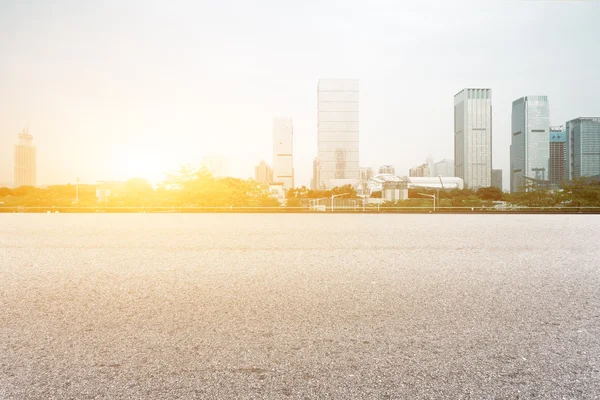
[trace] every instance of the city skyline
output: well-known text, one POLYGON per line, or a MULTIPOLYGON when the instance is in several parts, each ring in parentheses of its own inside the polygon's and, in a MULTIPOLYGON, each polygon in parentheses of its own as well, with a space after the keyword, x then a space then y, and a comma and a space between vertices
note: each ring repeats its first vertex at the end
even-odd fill
POLYGON ((231 176, 251 178, 258 159, 271 160, 271 119, 275 114, 294 117, 296 185, 309 185, 316 151, 317 119, 314 89, 319 77, 353 77, 361 81, 360 166, 377 168, 382 163, 395 165, 398 171, 407 171, 430 153, 435 159, 452 158, 452 95, 464 87, 490 87, 494 90, 493 129, 494 168, 509 171, 510 122, 511 102, 525 93, 545 93, 552 101, 552 125, 561 124, 581 116, 600 116, 600 106, 595 96, 600 90, 596 72, 600 67, 600 55, 588 50, 600 33, 594 17, 600 10, 599 3, 545 3, 487 4, 473 8, 466 2, 401 6, 382 2, 306 5, 288 8, 274 4, 265 16, 256 12, 254 6, 241 3, 232 11, 224 5, 196 5, 188 9, 171 6, 142 6, 142 2, 106 3, 101 11, 91 4, 67 3, 52 6, 37 2, 0 5, 0 50, 11 62, 0 65, 3 87, 0 98, 0 182, 13 182, 13 139, 28 120, 38 148, 38 185, 76 181, 122 180, 139 175, 155 182, 182 163, 200 164, 202 153, 217 152, 228 158, 231 176), (534 27, 547 20, 560 21, 564 29, 540 31, 534 27), (572 63, 558 57, 548 64, 546 55, 564 53, 586 62, 572 63), (517 67, 510 59, 530 60, 517 67), (253 29, 252 38, 238 34, 253 29), (228 17, 226 25, 212 23, 228 17), (269 34, 274 29, 281 33, 276 38, 269 34))

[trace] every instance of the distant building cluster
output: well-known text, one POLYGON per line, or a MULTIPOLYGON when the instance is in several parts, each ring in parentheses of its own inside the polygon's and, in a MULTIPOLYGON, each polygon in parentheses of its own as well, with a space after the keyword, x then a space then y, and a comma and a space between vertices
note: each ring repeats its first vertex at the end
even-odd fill
MULTIPOLYGON (((360 195, 368 196, 375 190, 381 190, 384 198, 391 200, 403 199, 406 188, 422 185, 429 187, 464 187, 476 190, 483 187, 503 188, 503 170, 492 168, 492 91, 488 88, 465 88, 454 95, 454 159, 445 158, 436 162, 430 157, 422 164, 409 169, 408 176, 397 176, 394 165, 384 164, 375 170, 371 167, 360 167, 359 148, 359 81, 351 79, 319 79, 316 92, 317 116, 317 154, 313 161, 310 189, 323 190, 348 184, 354 186, 360 195)), ((562 182, 582 177, 600 176, 600 117, 582 117, 573 119, 558 126, 551 125, 549 98, 544 95, 522 96, 512 103, 511 123, 510 166, 508 176, 511 192, 526 190, 533 185, 559 186, 562 182)), ((280 197, 296 185, 294 167, 294 130, 292 118, 273 118, 272 125, 272 165, 263 160, 255 167, 255 180, 266 189, 280 197)), ((33 143, 33 137, 25 127, 18 135, 18 142, 14 147, 14 187, 37 186, 36 147, 33 143)), ((228 176, 227 161, 222 155, 210 154, 202 157, 202 164, 216 178, 228 176)), ((102 201, 109 197, 116 184, 99 183, 98 198, 102 201)))

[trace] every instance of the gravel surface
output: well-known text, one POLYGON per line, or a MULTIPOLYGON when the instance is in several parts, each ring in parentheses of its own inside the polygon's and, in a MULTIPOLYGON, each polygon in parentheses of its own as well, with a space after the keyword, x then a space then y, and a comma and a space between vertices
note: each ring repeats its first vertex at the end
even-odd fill
POLYGON ((98 215, 36 214, 0 214, 0 399, 159 399, 176 398, 237 399, 333 399, 528 398, 561 399, 600 398, 600 216, 440 215, 110 214, 98 215))

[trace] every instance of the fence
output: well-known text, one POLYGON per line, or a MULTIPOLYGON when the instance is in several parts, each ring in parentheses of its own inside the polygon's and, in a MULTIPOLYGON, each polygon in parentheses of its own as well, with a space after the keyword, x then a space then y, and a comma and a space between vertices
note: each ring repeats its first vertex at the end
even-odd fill
POLYGON ((337 205, 335 201, 332 208, 330 199, 329 205, 322 201, 312 204, 308 207, 86 207, 70 206, 60 207, 38 206, 23 207, 19 206, 0 206, 0 213, 324 213, 400 213, 455 214, 459 213, 496 214, 522 214, 531 213, 554 214, 572 214, 577 213, 600 214, 600 207, 532 207, 510 206, 502 208, 490 207, 437 207, 435 211, 430 207, 423 206, 403 207, 385 207, 377 205, 364 205, 357 202, 337 205))

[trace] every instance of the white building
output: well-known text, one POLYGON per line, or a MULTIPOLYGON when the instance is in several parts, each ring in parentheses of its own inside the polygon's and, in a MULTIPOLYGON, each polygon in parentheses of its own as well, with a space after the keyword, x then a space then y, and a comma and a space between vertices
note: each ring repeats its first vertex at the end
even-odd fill
POLYGON ((466 187, 476 190, 480 187, 491 187, 492 153, 492 118, 491 89, 475 89, 467 88, 462 90, 454 96, 454 136, 455 170, 456 176, 462 178, 466 187))
POLYGON ((273 121, 273 182, 283 182, 285 190, 295 187, 294 186, 293 151, 293 126, 291 118, 275 118, 273 121))
POLYGON ((415 188, 420 187, 438 189, 436 188, 445 189, 463 189, 465 185, 463 179, 456 177, 407 177, 407 183, 409 188, 415 188))
POLYGON ((510 155, 510 178, 511 192, 516 192, 522 190, 524 183, 524 176, 539 180, 547 180, 549 176, 549 132, 550 122, 548 96, 527 96, 516 100, 512 104, 512 121, 510 155))
POLYGON ((14 189, 23 186, 36 186, 36 147, 32 144, 33 136, 29 134, 27 127, 18 135, 19 139, 19 143, 14 146, 14 189))
POLYGON ((360 180, 359 166, 359 87, 358 80, 336 79, 321 79, 318 83, 318 154, 321 183, 317 186, 333 187, 331 180, 349 179, 360 180))
POLYGON ((207 168, 215 178, 226 177, 228 172, 227 169, 227 161, 223 156, 215 154, 210 154, 202 157, 202 162, 203 166, 207 168))

